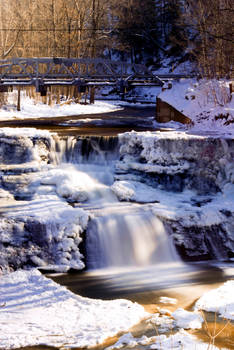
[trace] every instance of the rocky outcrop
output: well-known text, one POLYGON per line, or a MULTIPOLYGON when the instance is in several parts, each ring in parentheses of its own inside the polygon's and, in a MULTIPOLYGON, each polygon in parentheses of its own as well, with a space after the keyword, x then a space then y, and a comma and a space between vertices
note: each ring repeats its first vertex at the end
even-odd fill
POLYGON ((205 224, 192 222, 190 224, 184 223, 183 219, 174 221, 170 220, 164 218, 164 224, 168 231, 172 236, 176 247, 181 257, 186 261, 218 260, 223 260, 227 261, 234 258, 234 212, 230 212, 230 216, 222 218, 225 220, 222 223, 209 225, 209 226, 205 224))
POLYGON ((176 134, 172 132, 149 132, 141 133, 131 132, 120 135, 120 159, 116 164, 116 179, 115 188, 124 187, 124 180, 130 183, 123 188, 130 188, 132 183, 137 181, 145 183, 159 191, 155 193, 158 203, 152 207, 155 215, 160 218, 173 238, 178 251, 185 260, 192 261, 212 259, 228 260, 233 258, 234 254, 234 139, 198 136, 177 132, 176 134))
POLYGON ((83 257, 79 250, 79 245, 81 242, 81 234, 87 226, 88 219, 88 215, 78 210, 70 211, 70 215, 64 211, 61 214, 61 218, 54 221, 51 217, 45 218, 28 215, 11 217, 12 215, 0 216, 0 269, 5 272, 27 267, 39 267, 47 269, 51 269, 57 271, 66 271, 71 268, 78 269, 84 268, 83 257), (65 216, 63 220, 61 220, 62 215, 65 216))
POLYGON ((234 183, 234 139, 224 139, 191 135, 182 132, 176 134, 167 132, 143 133, 130 132, 120 135, 121 146, 120 151, 120 160, 116 165, 117 172, 122 173, 137 173, 154 185, 170 191, 181 191, 185 189, 195 190, 200 195, 220 192, 226 183, 234 183))
POLYGON ((0 196, 1 202, 0 225, 0 270, 7 271, 27 267, 38 266, 42 268, 65 271, 71 268, 80 269, 84 267, 83 258, 79 248, 82 238, 82 234, 85 230, 88 222, 88 214, 81 209, 72 207, 64 200, 57 196, 52 186, 40 184, 50 168, 56 166, 57 161, 63 156, 63 149, 58 150, 56 146, 57 142, 56 135, 52 135, 48 132, 40 131, 33 129, 7 129, 0 130, 0 196))

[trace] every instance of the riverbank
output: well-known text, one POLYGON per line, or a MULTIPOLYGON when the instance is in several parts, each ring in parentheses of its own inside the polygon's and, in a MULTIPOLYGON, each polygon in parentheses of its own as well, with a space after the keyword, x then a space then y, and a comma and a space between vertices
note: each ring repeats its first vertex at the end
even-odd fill
MULTIPOLYGON (((9 126, 15 127, 20 126, 25 126, 41 128, 53 128, 53 131, 62 132, 63 127, 70 130, 74 134, 77 128, 77 134, 93 133, 90 128, 95 127, 106 129, 103 133, 108 136, 111 127, 116 128, 116 134, 127 131, 131 128, 137 131, 169 128, 173 130, 183 130, 190 133, 233 137, 234 133, 234 102, 233 93, 231 89, 232 81, 228 81, 183 79, 164 84, 163 91, 157 87, 148 88, 146 87, 134 89, 128 93, 130 100, 135 101, 135 94, 139 100, 141 96, 153 104, 145 105, 141 103, 132 103, 118 100, 119 96, 115 93, 112 95, 110 91, 106 91, 105 98, 114 100, 105 101, 97 100, 91 105, 83 103, 79 104, 72 101, 64 101, 59 104, 49 105, 43 103, 29 98, 22 91, 21 106, 21 112, 16 111, 17 91, 10 92, 6 103, 0 110, 0 127, 9 126), (180 112, 191 119, 192 123, 188 125, 172 122, 164 124, 156 122, 156 96, 168 103, 180 112), (151 119, 150 121, 144 112, 151 110, 151 119)), ((98 98, 102 97, 101 91, 98 98)))
MULTIPOLYGON (((1 297, 0 322, 1 326, 0 343, 0 349, 42 349, 58 348, 63 349, 83 349, 87 347, 94 350, 109 349, 159 349, 167 350, 170 343, 170 349, 206 350, 212 340, 206 332, 204 321, 205 317, 210 328, 215 318, 199 311, 214 309, 218 313, 224 311, 227 318, 232 318, 234 303, 232 291, 233 282, 229 281, 218 289, 214 289, 221 283, 211 284, 189 285, 159 291, 126 296, 127 299, 119 299, 106 301, 85 298, 74 294, 43 276, 37 270, 14 272, 0 279, 1 297), (201 299, 193 307, 195 299, 203 295, 201 299), (144 308, 134 301, 138 300, 144 308), (127 330, 131 332, 123 334, 127 330)), ((216 346, 212 345, 212 349, 233 349, 233 326, 224 319, 216 317, 215 334, 224 329, 215 341, 216 346)), ((218 277, 213 272, 213 282, 218 277)), ((61 280, 62 276, 54 279, 61 280)))

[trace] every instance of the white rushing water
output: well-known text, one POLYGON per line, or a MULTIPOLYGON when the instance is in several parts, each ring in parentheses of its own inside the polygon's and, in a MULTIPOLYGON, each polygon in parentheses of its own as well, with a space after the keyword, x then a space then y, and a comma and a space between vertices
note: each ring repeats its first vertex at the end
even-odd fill
POLYGON ((128 267, 130 266, 143 267, 154 264, 161 263, 169 263, 180 260, 170 239, 161 221, 151 212, 150 208, 145 205, 141 205, 129 203, 120 203, 110 187, 113 183, 114 179, 114 169, 113 165, 116 158, 116 149, 112 146, 107 144, 112 140, 105 139, 105 150, 101 149, 97 141, 91 139, 89 143, 85 140, 81 141, 78 149, 83 151, 83 155, 75 153, 76 145, 69 141, 69 148, 63 144, 63 154, 67 155, 69 161, 74 164, 62 164, 62 174, 66 171, 69 173, 68 180, 64 186, 62 180, 58 181, 57 190, 61 195, 67 196, 69 186, 71 186, 71 198, 75 198, 75 192, 74 188, 79 188, 80 202, 83 197, 84 207, 91 211, 94 217, 90 222, 86 235, 85 243, 86 249, 86 265, 89 270, 104 268, 128 267), (83 144, 85 141, 85 148, 83 144))
POLYGON ((172 242, 169 238, 161 221, 154 216, 150 211, 140 206, 128 205, 123 206, 119 205, 103 210, 101 214, 92 220, 87 231, 86 244, 87 261, 86 262, 88 269, 111 267, 127 267, 132 266, 143 267, 158 263, 163 263, 175 261, 179 259, 172 242))

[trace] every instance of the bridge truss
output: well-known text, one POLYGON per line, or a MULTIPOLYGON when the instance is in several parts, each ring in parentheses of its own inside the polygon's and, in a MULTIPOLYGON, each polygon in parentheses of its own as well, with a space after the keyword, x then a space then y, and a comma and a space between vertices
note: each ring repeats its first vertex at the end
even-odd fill
POLYGON ((37 91, 42 91, 46 86, 59 85, 92 86, 105 85, 118 85, 123 88, 128 85, 163 85, 163 81, 157 76, 152 73, 146 66, 139 64, 130 64, 119 61, 111 61, 100 59, 55 58, 13 58, 6 60, 0 60, 0 89, 8 86, 23 85, 21 86, 34 85, 37 91))

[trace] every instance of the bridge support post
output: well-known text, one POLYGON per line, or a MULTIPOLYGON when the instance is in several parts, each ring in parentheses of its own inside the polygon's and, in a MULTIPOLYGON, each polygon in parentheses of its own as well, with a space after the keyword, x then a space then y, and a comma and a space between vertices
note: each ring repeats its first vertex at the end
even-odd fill
POLYGON ((20 111, 21 109, 21 88, 19 85, 18 87, 17 91, 18 89, 17 100, 17 111, 20 111))
POLYGON ((95 87, 91 87, 90 90, 90 104, 94 104, 95 100, 95 87))
POLYGON ((8 91, 8 87, 3 85, 0 85, 0 107, 6 102, 5 99, 6 95, 5 97, 5 93, 9 92, 8 91))
POLYGON ((52 104, 52 86, 49 86, 48 89, 48 103, 50 107, 52 104))
POLYGON ((60 88, 58 87, 56 87, 56 104, 58 104, 59 106, 60 102, 60 88))

